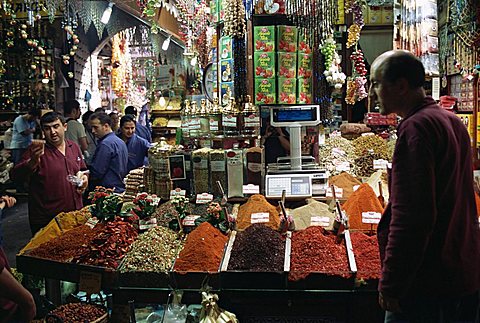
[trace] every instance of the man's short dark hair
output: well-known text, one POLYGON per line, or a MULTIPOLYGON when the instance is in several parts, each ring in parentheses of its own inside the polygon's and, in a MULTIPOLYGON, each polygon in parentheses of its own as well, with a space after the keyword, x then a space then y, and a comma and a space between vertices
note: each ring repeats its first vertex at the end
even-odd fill
POLYGON ((37 117, 40 117, 41 114, 41 110, 36 107, 30 107, 28 113, 29 115, 37 117))
POLYGON ((89 110, 90 111, 86 111, 82 116, 82 122, 84 123, 88 121, 90 117, 94 112, 89 110))
POLYGON ((64 107, 64 115, 70 114, 76 109, 80 109, 80 103, 76 100, 69 100, 65 102, 64 107))
POLYGON ((57 112, 53 111, 52 112, 48 112, 43 115, 40 119, 40 124, 42 128, 46 124, 54 122, 59 119, 61 123, 64 124, 66 123, 64 116, 57 112))
POLYGON ((92 114, 89 119, 90 120, 98 119, 101 125, 108 124, 111 128, 112 126, 112 120, 110 116, 103 112, 96 112, 92 114))
POLYGON ((124 112, 127 116, 129 114, 134 116, 135 118, 137 115, 137 111, 135 107, 133 106, 127 106, 124 111, 124 112))
POLYGON ((105 109, 101 107, 97 108, 96 108, 94 112, 96 113, 99 112, 104 112, 105 114, 105 109))
POLYGON ((386 58, 384 62, 381 64, 382 78, 386 81, 392 83, 402 78, 406 79, 411 89, 419 88, 423 86, 425 82, 425 70, 421 61, 411 53, 404 51, 398 51, 386 58))
POLYGON ((122 116, 120 120, 120 127, 124 127, 122 126, 127 122, 134 122, 136 126, 136 123, 135 116, 131 115, 132 114, 128 114, 123 116, 122 116))

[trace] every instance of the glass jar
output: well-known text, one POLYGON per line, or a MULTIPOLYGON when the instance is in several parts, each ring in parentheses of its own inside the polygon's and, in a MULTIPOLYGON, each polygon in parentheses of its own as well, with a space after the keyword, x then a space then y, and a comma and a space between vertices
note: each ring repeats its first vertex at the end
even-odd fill
POLYGON ((238 117, 239 113, 236 105, 235 98, 231 97, 228 105, 224 108, 223 113, 222 122, 223 128, 223 132, 225 137, 235 137, 239 136, 238 117))
POLYGON ((210 137, 210 133, 209 116, 208 112, 206 99, 202 99, 201 101, 200 112, 199 111, 200 128, 198 134, 200 138, 206 138, 210 137))
POLYGON ((185 107, 182 111, 181 118, 181 126, 182 134, 183 138, 189 138, 190 136, 189 129, 190 115, 191 111, 190 104, 189 100, 185 100, 184 103, 185 107))
POLYGON ((260 123, 260 117, 258 109, 251 101, 250 95, 247 95, 246 100, 242 114, 243 118, 243 126, 241 130, 241 136, 256 137, 259 135, 260 123))

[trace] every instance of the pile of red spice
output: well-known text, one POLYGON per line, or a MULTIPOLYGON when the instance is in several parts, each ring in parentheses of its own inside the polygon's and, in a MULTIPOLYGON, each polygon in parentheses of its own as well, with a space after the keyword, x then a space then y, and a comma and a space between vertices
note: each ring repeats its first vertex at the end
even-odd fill
POLYGON ((130 249, 131 244, 133 243, 138 235, 137 231, 130 223, 117 219, 115 221, 109 222, 101 229, 90 243, 79 246, 79 249, 77 255, 73 260, 74 263, 99 266, 114 269, 116 269, 125 255, 130 249))
POLYGON ((379 279, 381 272, 381 266, 378 242, 376 235, 369 236, 361 232, 350 232, 352 243, 353 250, 356 262, 357 268, 357 278, 364 279, 379 279))
POLYGON ((297 281, 305 278, 311 273, 320 273, 330 275, 336 275, 347 278, 351 276, 347 254, 344 243, 336 244, 336 236, 320 227, 314 226, 301 231, 294 232, 292 237, 291 250, 290 270, 288 279, 292 281, 297 281))
POLYGON ((28 256, 43 258, 63 262, 67 262, 77 255, 79 250, 79 246, 91 243, 90 242, 102 227, 102 225, 98 225, 93 229, 85 225, 84 225, 68 231, 56 238, 42 244, 30 252, 28 256))
POLYGON ((225 245, 228 240, 227 236, 207 222, 200 224, 200 225, 188 235, 185 245, 175 263, 174 270, 180 272, 189 272, 193 271, 198 272, 218 272, 223 255, 225 245))

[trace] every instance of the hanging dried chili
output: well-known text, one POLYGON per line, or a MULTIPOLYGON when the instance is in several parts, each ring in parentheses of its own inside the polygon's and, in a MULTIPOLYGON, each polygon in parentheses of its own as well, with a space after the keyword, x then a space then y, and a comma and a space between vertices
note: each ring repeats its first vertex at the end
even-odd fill
POLYGON ((294 232, 292 237, 291 250, 291 265, 288 280, 297 281, 305 278, 311 273, 317 272, 329 275, 337 275, 347 278, 351 276, 346 248, 344 244, 336 244, 336 236, 320 227, 310 227, 305 230, 294 232))
POLYGON ((192 271, 203 272, 218 272, 223 255, 225 245, 228 240, 228 237, 222 234, 219 230, 215 228, 208 222, 204 222, 188 235, 185 245, 175 263, 174 270, 181 272, 188 272, 192 271))
POLYGON ((381 272, 381 266, 378 243, 376 235, 369 236, 361 232, 350 232, 353 250, 356 262, 357 268, 357 278, 364 279, 379 279, 381 272))

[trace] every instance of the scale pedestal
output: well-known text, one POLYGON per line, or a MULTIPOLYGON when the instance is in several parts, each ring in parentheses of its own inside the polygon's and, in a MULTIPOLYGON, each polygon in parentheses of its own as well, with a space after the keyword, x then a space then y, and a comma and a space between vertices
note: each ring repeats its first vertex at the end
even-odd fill
POLYGON ((308 198, 314 196, 325 196, 327 187, 328 174, 325 169, 320 168, 312 156, 301 156, 301 131, 303 126, 316 126, 320 123, 319 116, 319 105, 308 105, 306 106, 286 106, 270 107, 270 120, 272 125, 276 127, 288 127, 290 135, 290 156, 286 157, 279 157, 276 163, 268 165, 265 185, 267 198, 281 198, 283 190, 286 190, 286 199, 297 199, 308 198))

